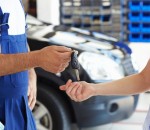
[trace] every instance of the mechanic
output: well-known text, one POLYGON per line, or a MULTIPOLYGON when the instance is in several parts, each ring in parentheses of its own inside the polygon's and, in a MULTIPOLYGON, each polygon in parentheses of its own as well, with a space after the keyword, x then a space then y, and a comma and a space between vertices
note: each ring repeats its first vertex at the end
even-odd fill
MULTIPOLYGON (((83 81, 79 82, 73 82, 70 80, 64 85, 60 86, 61 91, 62 90, 65 90, 68 95, 72 100, 77 101, 83 101, 91 97, 91 96, 104 95, 121 95, 119 96, 126 95, 133 95, 144 92, 150 90, 150 60, 149 60, 145 68, 139 73, 129 76, 126 77, 115 81, 104 83, 95 84, 89 83, 83 81)), ((145 122, 143 126, 143 130, 150 130, 150 109, 145 120, 145 122)))
POLYGON ((5 130, 36 130, 35 124, 31 110, 32 110, 35 104, 36 98, 36 75, 34 69, 36 67, 40 67, 50 72, 55 73, 61 72, 69 65, 72 49, 61 46, 49 46, 37 51, 29 52, 26 35, 26 31, 25 26, 26 26, 25 19, 25 13, 22 4, 22 0, 0 0, 0 123, 3 123, 5 127, 5 130))

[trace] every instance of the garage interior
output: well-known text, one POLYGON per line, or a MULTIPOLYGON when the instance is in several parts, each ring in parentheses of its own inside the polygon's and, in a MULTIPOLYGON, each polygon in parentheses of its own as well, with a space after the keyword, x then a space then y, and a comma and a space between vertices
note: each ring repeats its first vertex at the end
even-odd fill
MULTIPOLYGON (((29 30, 27 29, 29 43, 31 47, 31 50, 41 49, 43 47, 47 46, 48 43, 39 41, 38 45, 35 44, 38 42, 38 36, 49 40, 49 45, 52 44, 68 46, 76 50, 76 45, 80 45, 79 47, 82 52, 86 48, 87 52, 95 51, 95 49, 104 55, 111 58, 119 66, 123 65, 125 73, 123 77, 140 72, 144 68, 150 57, 150 0, 22 0, 24 4, 25 9, 28 14, 38 20, 37 25, 35 23, 34 19, 28 19, 27 15, 27 22, 29 30), (124 57, 125 63, 122 61, 122 55, 120 59, 120 52, 115 52, 115 54, 111 54, 114 48, 120 50, 124 53, 124 57), (43 26, 48 28, 50 33, 45 34, 41 31, 43 26), (104 43, 114 46, 112 48, 109 46, 105 47, 104 43), (75 46, 71 44, 75 42, 75 46), (132 53, 129 52, 131 48, 132 53)), ((63 100, 67 99, 67 103, 70 103, 71 110, 65 109, 76 116, 72 117, 69 123, 61 120, 54 123, 59 117, 55 119, 52 115, 51 123, 46 116, 37 122, 39 126, 38 130, 134 130, 141 130, 149 108, 150 100, 149 102, 150 95, 149 91, 141 94, 127 97, 96 97, 82 103, 76 103, 72 101, 65 96, 63 100), (91 115, 89 110, 84 109, 90 106, 90 109, 97 111, 91 115), (54 125, 62 125, 62 129, 55 128, 54 125), (81 114, 84 110, 87 116, 81 114), (96 102, 100 104, 100 106, 95 106, 96 102), (129 104, 123 106, 127 101, 129 104), (121 115, 121 111, 126 114, 121 115), (65 126, 61 123, 66 123, 66 126, 65 126), (71 128, 67 126, 70 123, 71 128), (83 120, 83 124, 79 122, 83 120), (107 107, 109 111, 107 114, 107 107)), ((95 72, 94 66, 91 70, 88 67, 93 65, 90 61, 85 64, 90 64, 87 68, 81 59, 90 56, 88 52, 87 55, 80 57, 79 61, 81 61, 83 69, 87 71, 87 75, 92 75, 93 79, 89 81, 104 82, 117 79, 115 71, 113 71, 113 66, 111 70, 114 75, 109 77, 107 74, 98 77, 97 73, 102 71, 95 72), (93 72, 89 73, 93 68, 93 72)), ((59 76, 65 83, 68 79, 67 74, 73 72, 67 71, 63 73, 64 77, 59 76)), ((40 82, 45 82, 49 80, 40 79, 43 76, 39 74, 41 73, 38 69, 39 78, 38 78, 40 82)), ((80 75, 82 79, 88 81, 92 77, 88 76, 80 75)), ((101 61, 95 60, 93 64, 100 64, 101 61)), ((62 114, 60 110, 57 116, 62 116, 67 113, 62 114)), ((51 113, 49 108, 51 104, 47 108, 47 112, 51 113)), ((49 79, 54 75, 50 74, 49 79)), ((51 85, 57 86, 55 83, 51 85)), ((65 116, 64 120, 68 120, 65 116)), ((62 103, 58 105, 61 107, 62 103)), ((47 101, 48 104, 49 99, 47 101)))

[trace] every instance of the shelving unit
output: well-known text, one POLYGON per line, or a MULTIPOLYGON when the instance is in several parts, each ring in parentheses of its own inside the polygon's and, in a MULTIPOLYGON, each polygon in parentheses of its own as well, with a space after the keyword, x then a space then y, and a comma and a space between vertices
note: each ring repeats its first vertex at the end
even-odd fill
POLYGON ((122 9, 122 13, 123 12, 121 17, 122 21, 121 20, 122 26, 122 40, 132 42, 150 42, 150 0, 127 0, 129 1, 122 0, 121 5, 122 9))
POLYGON ((60 19, 60 23, 67 26, 77 27, 90 30, 91 31, 95 31, 104 33, 109 35, 114 36, 118 38, 120 37, 120 14, 120 0, 60 0, 60 14, 61 12, 60 19))

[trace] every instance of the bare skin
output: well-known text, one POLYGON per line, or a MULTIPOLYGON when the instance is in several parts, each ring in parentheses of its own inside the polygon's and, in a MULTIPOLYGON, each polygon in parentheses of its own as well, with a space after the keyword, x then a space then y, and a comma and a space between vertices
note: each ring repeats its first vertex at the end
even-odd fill
POLYGON ((71 59, 70 57, 71 57, 72 50, 69 48, 61 46, 49 46, 37 51, 27 52, 29 53, 11 54, 0 54, 0 62, 1 60, 0 68, 0 76, 2 76, 18 72, 31 69, 36 67, 40 67, 47 71, 54 73, 56 73, 64 71, 67 66, 68 66, 71 59))
MULTIPOLYGON (((37 77, 34 69, 30 69, 29 72, 29 76, 28 91, 28 104, 30 109, 33 110, 34 106, 35 108, 37 93, 37 77)), ((30 49, 28 45, 28 52, 30 52, 30 49)))
POLYGON ((37 91, 37 77, 34 69, 30 69, 29 72, 29 78, 28 93, 28 104, 30 109, 33 110, 34 107, 36 103, 37 91))
MULTIPOLYGON (((68 65, 70 61, 70 56, 72 52, 73 51, 69 48, 68 48, 61 46, 51 46, 42 49, 38 51, 28 52, 29 53, 15 54, 0 54, 0 62, 1 60, 0 69, 0 76, 2 76, 18 72, 25 70, 29 70, 29 77, 28 96, 28 103, 31 110, 34 108, 36 101, 37 89, 36 78, 36 74, 34 68, 36 67, 40 67, 48 71, 55 73, 63 71, 68 65)), ((30 51, 29 47, 28 50, 30 51)))
POLYGON ((150 88, 150 60, 149 60, 146 66, 140 73, 129 76, 126 77, 121 79, 110 82, 105 83, 93 84, 88 83, 83 81, 79 82, 73 82, 70 80, 64 85, 60 86, 60 89, 66 92, 71 99, 77 101, 83 101, 93 96, 102 95, 131 95, 141 93, 149 90, 150 88))

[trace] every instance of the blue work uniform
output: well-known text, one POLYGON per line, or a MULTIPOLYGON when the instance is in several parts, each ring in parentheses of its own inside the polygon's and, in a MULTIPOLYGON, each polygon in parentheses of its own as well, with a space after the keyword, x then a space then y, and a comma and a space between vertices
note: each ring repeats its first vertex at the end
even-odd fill
MULTIPOLYGON (((28 71, 23 71, 21 72, 12 74, 0 77, 0 121, 4 124, 5 128, 5 130, 36 130, 36 128, 32 113, 28 105, 28 98, 27 94, 28 88, 28 71)), ((9 27, 10 29, 9 23, 9 19, 11 15, 11 12, 3 12, 2 3, 0 3, 0 39, 1 53, 4 54, 11 54, 24 53, 28 52, 28 48, 26 34, 10 35, 9 32, 9 27)), ((12 0, 17 2, 19 1, 19 7, 20 5, 23 11, 22 4, 20 0, 12 0)), ((13 5, 8 5, 11 6, 16 6, 15 4, 13 5)), ((5 2, 8 0, 4 0, 5 2)), ((19 61, 22 62, 23 65, 23 61, 19 61)), ((10 4, 9 1, 8 4, 10 4)), ((17 18, 16 21, 18 20, 17 18)))

